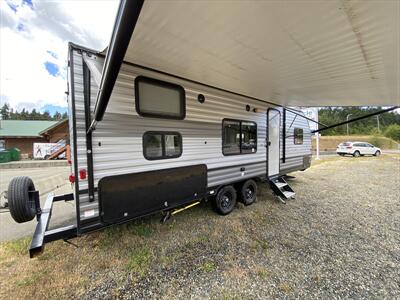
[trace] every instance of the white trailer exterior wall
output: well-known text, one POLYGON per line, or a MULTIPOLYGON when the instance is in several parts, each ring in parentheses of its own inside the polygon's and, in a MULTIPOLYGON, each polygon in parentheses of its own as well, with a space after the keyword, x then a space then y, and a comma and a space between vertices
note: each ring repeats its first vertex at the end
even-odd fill
MULTIPOLYGON (((208 188, 249 178, 266 175, 266 121, 267 109, 273 107, 282 111, 282 108, 260 101, 241 96, 128 64, 123 64, 102 122, 98 123, 92 139, 93 155, 94 183, 95 189, 101 177, 163 169, 199 164, 206 164, 208 169, 208 188), (135 109, 134 78, 140 75, 180 85, 186 90, 186 116, 184 120, 173 120, 143 117, 138 115, 135 109), (222 121, 226 118, 257 122, 257 153, 226 156, 222 155, 222 121), (183 153, 179 158, 157 160, 148 160, 144 158, 142 140, 145 131, 174 131, 182 133, 183 153), (200 104, 197 99, 198 94, 204 94, 206 101, 200 104), (246 112, 246 105, 250 105, 251 110, 246 112), (253 108, 257 108, 257 112, 253 112, 253 108), (240 171, 243 166, 246 171, 240 171)), ((77 150, 77 170, 87 170, 86 153, 86 138, 83 77, 83 62, 81 50, 73 50, 73 61, 70 66, 70 79, 72 84, 70 88, 70 125, 74 123, 72 98, 75 102, 76 134, 76 145, 72 142, 72 148, 77 150)), ((311 139, 308 121, 287 111, 286 116, 287 131, 286 152, 286 162, 280 165, 281 172, 303 169, 303 156, 311 156, 311 139), (293 131, 295 127, 303 128, 304 132, 304 144, 294 146, 293 131), (292 126, 288 128, 294 119, 292 126)), ((97 217, 99 213, 98 197, 96 192, 94 201, 88 201, 88 180, 79 180, 77 175, 79 192, 80 220, 97 217)), ((93 112, 98 86, 92 75, 91 82, 91 111, 93 112)), ((101 72, 103 57, 92 55, 91 59, 97 60, 97 65, 101 72)), ((73 127, 69 130, 73 136, 73 127)), ((282 139, 280 147, 282 156, 282 139)))

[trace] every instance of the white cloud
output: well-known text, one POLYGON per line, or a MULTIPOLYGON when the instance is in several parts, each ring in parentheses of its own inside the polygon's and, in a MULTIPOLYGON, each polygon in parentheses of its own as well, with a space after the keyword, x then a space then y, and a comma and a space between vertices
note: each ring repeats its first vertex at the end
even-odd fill
POLYGON ((0 33, 0 101, 2 106, 6 101, 14 108, 19 110, 24 107, 30 109, 34 108, 38 109, 48 104, 65 107, 67 106, 65 92, 67 88, 66 72, 67 58, 67 45, 69 41, 97 50, 102 50, 108 45, 119 1, 33 1, 33 8, 19 0, 11 1, 0 1, 1 20, 0 33), (55 76, 49 74, 45 67, 45 62, 54 63, 60 72, 55 76), (16 12, 11 8, 9 4, 16 9, 16 12))

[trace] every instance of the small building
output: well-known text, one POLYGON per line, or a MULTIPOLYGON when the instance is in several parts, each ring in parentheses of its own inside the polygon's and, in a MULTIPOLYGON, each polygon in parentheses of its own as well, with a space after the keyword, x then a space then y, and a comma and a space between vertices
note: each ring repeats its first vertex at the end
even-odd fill
POLYGON ((28 158, 32 158, 33 154, 33 143, 46 143, 50 142, 55 143, 62 139, 68 140, 68 121, 66 118, 65 120, 55 121, 29 120, 0 120, 0 148, 10 149, 11 148, 19 148, 21 152, 22 157, 28 158))

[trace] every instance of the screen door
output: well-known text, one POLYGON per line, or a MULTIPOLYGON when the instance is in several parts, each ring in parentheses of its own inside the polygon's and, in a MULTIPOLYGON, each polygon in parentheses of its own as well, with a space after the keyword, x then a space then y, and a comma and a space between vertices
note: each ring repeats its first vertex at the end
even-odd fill
POLYGON ((268 124, 268 144, 267 142, 268 148, 268 155, 267 159, 268 161, 268 176, 270 177, 279 174, 279 170, 280 164, 279 166, 280 148, 280 112, 275 109, 269 109, 267 114, 268 124))

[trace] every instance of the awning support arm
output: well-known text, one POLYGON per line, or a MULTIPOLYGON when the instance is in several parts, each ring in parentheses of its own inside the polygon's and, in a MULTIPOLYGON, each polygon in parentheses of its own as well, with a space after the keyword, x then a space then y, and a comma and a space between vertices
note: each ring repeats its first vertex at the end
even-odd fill
POLYGON ((332 125, 328 126, 327 127, 312 131, 311 133, 321 132, 322 131, 332 128, 350 123, 367 118, 373 116, 388 112, 396 109, 400 107, 397 106, 396 106, 383 110, 373 113, 356 118, 346 121, 332 125))
POLYGON ((102 75, 94 111, 94 115, 93 120, 87 132, 93 131, 98 121, 101 121, 104 115, 106 109, 122 63, 140 13, 144 0, 121 0, 119 7, 118 12, 114 26, 110 44, 108 48, 102 73, 102 75))

